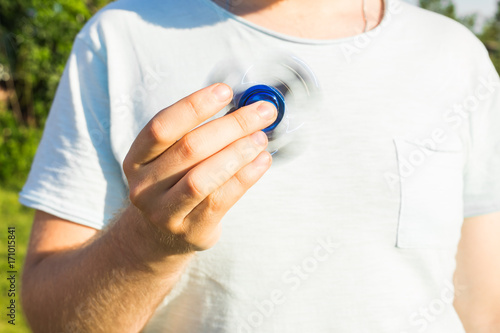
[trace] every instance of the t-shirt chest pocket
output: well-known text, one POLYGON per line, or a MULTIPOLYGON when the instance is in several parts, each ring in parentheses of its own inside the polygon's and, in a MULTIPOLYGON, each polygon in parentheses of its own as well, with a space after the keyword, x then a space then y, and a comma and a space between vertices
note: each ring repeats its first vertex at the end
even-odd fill
POLYGON ((460 236, 461 227, 463 220, 463 154, 460 146, 444 147, 439 146, 435 148, 416 144, 405 139, 395 138, 400 182, 400 208, 396 242, 396 246, 400 248, 449 248, 456 247, 460 236))

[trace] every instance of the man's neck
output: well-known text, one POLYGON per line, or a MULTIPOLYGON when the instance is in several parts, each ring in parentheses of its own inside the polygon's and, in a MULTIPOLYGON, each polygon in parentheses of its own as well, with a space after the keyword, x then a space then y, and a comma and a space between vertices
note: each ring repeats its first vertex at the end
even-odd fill
POLYGON ((383 15, 383 0, 365 0, 365 12, 363 8, 363 0, 212 0, 219 6, 251 22, 277 32, 297 37, 313 39, 334 39, 352 36, 373 28, 378 25, 383 15), (365 13, 367 21, 365 27, 365 13))

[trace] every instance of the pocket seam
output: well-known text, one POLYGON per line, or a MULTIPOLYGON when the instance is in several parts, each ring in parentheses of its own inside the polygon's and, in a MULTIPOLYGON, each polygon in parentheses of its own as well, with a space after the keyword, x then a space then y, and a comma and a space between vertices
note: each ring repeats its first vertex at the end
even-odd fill
MULTIPOLYGON (((461 149, 448 149, 444 150, 438 149, 432 149, 403 138, 394 138, 393 142, 395 146, 400 189, 399 200, 400 199, 396 234, 395 247, 402 249, 414 249, 418 248, 427 249, 450 249, 448 239, 444 237, 446 229, 449 225, 445 224, 436 226, 432 221, 422 220, 423 226, 419 226, 412 225, 412 219, 407 216, 408 212, 415 212, 416 208, 409 205, 405 199, 405 193, 409 192, 412 193, 404 184, 405 180, 401 171, 401 167, 405 158, 403 154, 405 150, 400 143, 419 148, 426 149, 433 153, 452 156, 450 162, 442 165, 445 168, 440 168, 441 165, 431 166, 431 170, 440 170, 445 175, 454 170, 456 172, 461 169, 463 174, 463 168, 452 160, 456 158, 458 159, 463 150, 461 149), (408 232, 417 231, 417 235, 413 238, 408 238, 408 232), (405 232, 405 223, 408 223, 408 228, 405 232), (424 238, 427 233, 429 238, 424 238), (429 236, 435 236, 434 240, 429 236), (426 226, 425 223, 432 223, 426 226), (418 236, 420 229, 420 239, 418 236)), ((448 223, 453 218, 453 214, 449 214, 449 219, 442 223, 448 223)), ((418 200, 419 196, 413 197, 409 196, 410 200, 418 200)), ((453 180, 449 180, 450 184, 454 183, 453 180)), ((430 212, 432 207, 426 208, 430 212)), ((449 190, 452 194, 456 191, 449 190)), ((421 191, 425 190, 422 187, 421 191)))

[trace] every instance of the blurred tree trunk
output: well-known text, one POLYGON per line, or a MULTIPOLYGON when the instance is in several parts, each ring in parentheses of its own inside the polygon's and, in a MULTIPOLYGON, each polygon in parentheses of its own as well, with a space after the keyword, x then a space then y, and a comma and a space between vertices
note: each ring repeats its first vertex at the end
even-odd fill
POLYGON ((14 116, 16 120, 20 123, 23 121, 23 117, 21 108, 18 97, 16 91, 14 81, 12 75, 10 75, 9 79, 6 80, 6 84, 7 90, 8 100, 14 116))

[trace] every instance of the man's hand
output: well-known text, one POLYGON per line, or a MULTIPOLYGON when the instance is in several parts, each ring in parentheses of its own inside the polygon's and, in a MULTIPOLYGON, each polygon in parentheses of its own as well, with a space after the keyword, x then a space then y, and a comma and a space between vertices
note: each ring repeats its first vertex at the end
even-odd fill
POLYGON ((267 102, 253 104, 191 130, 221 110, 231 100, 231 91, 226 85, 217 84, 198 91, 157 114, 138 135, 124 161, 124 170, 129 181, 131 206, 102 232, 41 212, 36 213, 24 270, 22 296, 25 313, 34 332, 137 332, 142 329, 166 294, 172 289, 195 250, 207 249, 217 241, 220 230, 219 221, 228 210, 263 174, 270 167, 271 159, 269 153, 264 151, 267 143, 265 134, 259 130, 271 124, 276 116, 276 108, 267 102))
POLYGON ((230 88, 223 84, 215 84, 191 95, 157 114, 138 135, 124 161, 123 165, 129 184, 131 201, 155 227, 166 236, 169 246, 177 250, 185 249, 204 250, 215 244, 219 237, 221 218, 263 174, 271 165, 271 155, 264 150, 267 145, 267 136, 260 130, 270 125, 275 120, 277 111, 271 103, 259 102, 242 108, 230 114, 207 123, 191 131, 195 127, 218 112, 230 102, 232 94, 230 88))

